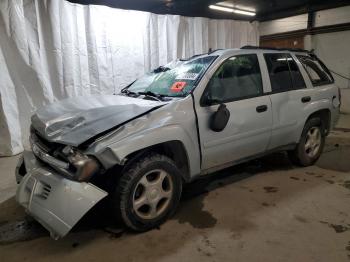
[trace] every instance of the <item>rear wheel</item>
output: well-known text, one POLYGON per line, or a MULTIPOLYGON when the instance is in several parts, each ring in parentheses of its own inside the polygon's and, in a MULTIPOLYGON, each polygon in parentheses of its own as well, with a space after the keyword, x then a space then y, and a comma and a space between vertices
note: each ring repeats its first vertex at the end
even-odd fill
POLYGON ((295 149, 295 150, 288 152, 289 157, 293 163, 303 166, 309 166, 314 164, 319 158, 322 152, 324 146, 325 140, 325 135, 324 126, 319 118, 313 118, 308 120, 304 128, 299 142, 295 149))
POLYGON ((174 213, 179 202, 182 188, 182 180, 179 170, 171 159, 162 155, 154 154, 147 157, 143 157, 131 164, 122 175, 119 181, 114 197, 114 208, 128 227, 137 231, 145 231, 158 226, 174 213))

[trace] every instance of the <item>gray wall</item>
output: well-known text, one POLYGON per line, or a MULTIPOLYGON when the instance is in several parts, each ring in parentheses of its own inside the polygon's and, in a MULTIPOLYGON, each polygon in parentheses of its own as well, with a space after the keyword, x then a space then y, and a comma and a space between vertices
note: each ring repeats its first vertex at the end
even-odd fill
POLYGON ((305 29, 307 28, 307 24, 308 16, 307 14, 303 14, 301 15, 273 20, 260 23, 259 26, 259 30, 260 36, 275 34, 305 29))

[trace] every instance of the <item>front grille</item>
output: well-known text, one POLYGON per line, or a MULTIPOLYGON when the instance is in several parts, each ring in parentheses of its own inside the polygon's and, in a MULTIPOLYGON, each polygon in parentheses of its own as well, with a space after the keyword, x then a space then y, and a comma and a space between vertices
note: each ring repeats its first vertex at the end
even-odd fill
POLYGON ((42 186, 41 191, 38 196, 41 197, 41 198, 46 200, 49 196, 51 192, 51 186, 47 184, 42 183, 42 186))

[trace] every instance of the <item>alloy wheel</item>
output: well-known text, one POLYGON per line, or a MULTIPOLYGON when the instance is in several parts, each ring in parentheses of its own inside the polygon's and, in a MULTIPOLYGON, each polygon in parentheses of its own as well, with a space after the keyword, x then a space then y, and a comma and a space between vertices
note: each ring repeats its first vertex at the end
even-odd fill
POLYGON ((173 193, 173 182, 171 176, 167 172, 163 170, 158 169, 150 171, 143 175, 137 184, 134 191, 133 196, 133 208, 135 212, 140 218, 145 219, 153 219, 159 217, 166 210, 170 203, 173 193))
POLYGON ((315 157, 318 153, 320 149, 321 143, 321 132, 319 127, 312 127, 307 133, 306 137, 305 146, 305 153, 311 158, 315 157))

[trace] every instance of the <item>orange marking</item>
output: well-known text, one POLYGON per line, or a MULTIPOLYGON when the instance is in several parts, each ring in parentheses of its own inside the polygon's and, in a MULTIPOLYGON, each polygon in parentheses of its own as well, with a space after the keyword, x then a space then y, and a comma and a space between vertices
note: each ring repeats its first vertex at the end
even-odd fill
POLYGON ((186 85, 188 83, 184 82, 176 82, 172 85, 171 90, 173 92, 181 92, 186 85))

